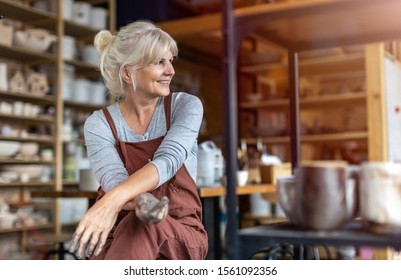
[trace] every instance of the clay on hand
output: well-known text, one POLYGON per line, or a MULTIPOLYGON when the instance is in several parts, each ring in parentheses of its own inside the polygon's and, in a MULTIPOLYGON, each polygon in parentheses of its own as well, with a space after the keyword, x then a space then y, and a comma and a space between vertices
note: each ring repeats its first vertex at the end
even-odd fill
POLYGON ((136 214, 139 219, 144 222, 155 224, 159 223, 164 220, 168 213, 168 209, 169 199, 164 196, 159 200, 149 193, 142 193, 135 198, 136 208, 136 214))

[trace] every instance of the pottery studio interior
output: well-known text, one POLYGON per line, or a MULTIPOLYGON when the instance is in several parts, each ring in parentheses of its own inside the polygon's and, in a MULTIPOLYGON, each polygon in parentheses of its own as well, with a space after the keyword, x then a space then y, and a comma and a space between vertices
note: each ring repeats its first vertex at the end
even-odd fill
MULTIPOLYGON (((161 65, 170 65, 168 91, 173 96, 170 129, 181 115, 173 110, 181 102, 178 96, 183 93, 202 104, 202 112, 195 127, 186 127, 179 121, 174 131, 190 131, 193 148, 182 145, 186 136, 164 137, 159 147, 172 145, 184 151, 173 174, 159 176, 165 180, 158 193, 148 186, 145 192, 168 195, 167 203, 162 220, 150 226, 157 227, 170 220, 181 223, 172 208, 187 209, 185 204, 177 206, 171 182, 184 170, 190 177, 188 191, 199 209, 197 231, 208 237, 201 259, 216 260, 391 260, 401 259, 401 79, 401 2, 397 0, 153 0, 144 1, 100 0, 0 0, 0 260, 70 260, 81 259, 71 247, 78 225, 87 212, 100 201, 102 170, 91 157, 86 137, 86 119, 105 108, 121 108, 121 121, 131 123, 124 111, 125 98, 111 94, 111 84, 103 77, 105 60, 94 44, 95 36, 102 30, 109 30, 115 43, 121 28, 139 20, 150 22, 171 36, 179 51, 173 59, 159 58, 161 65)), ((125 78, 121 61, 114 82, 133 84, 129 92, 136 92, 134 79, 125 78)), ((147 120, 147 125, 167 129, 156 121, 157 109, 147 120)), ((128 180, 137 173, 119 159, 128 180)), ((168 157, 171 152, 155 147, 155 157, 168 157)), ((140 213, 138 199, 135 208, 129 209, 134 215, 140 213)), ((146 163, 154 173, 160 165, 146 163)), ((160 63, 148 62, 143 67, 156 67, 160 63)), ((107 132, 97 132, 101 139, 107 132)), ((134 132, 138 127, 128 125, 134 132)))

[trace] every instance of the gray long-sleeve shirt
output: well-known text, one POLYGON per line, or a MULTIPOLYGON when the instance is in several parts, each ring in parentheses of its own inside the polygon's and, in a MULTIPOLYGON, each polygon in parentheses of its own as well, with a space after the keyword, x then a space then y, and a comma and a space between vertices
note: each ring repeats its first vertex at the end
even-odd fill
MULTIPOLYGON (((138 134, 131 130, 126 123, 120 111, 118 103, 111 104, 108 108, 116 127, 118 136, 121 141, 130 142, 138 142, 150 140, 165 135, 151 162, 156 166, 159 176, 159 186, 171 178, 184 163, 193 180, 196 181, 197 161, 197 139, 203 115, 203 105, 198 97, 182 92, 172 94, 171 126, 167 134, 164 106, 164 97, 160 98, 155 111, 148 128, 145 134, 138 134)), ((98 181, 105 191, 109 191, 117 185, 126 179, 129 175, 114 146, 115 139, 106 118, 100 109, 88 117, 84 125, 84 136, 89 160, 92 168, 98 181)))

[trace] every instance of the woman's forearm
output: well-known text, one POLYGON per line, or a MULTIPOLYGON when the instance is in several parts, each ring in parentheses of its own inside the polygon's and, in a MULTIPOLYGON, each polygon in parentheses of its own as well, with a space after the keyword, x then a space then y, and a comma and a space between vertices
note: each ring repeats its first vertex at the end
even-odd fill
POLYGON ((118 185, 106 194, 104 198, 107 198, 119 208, 119 210, 125 209, 126 210, 133 210, 135 197, 140 194, 154 189, 157 185, 159 180, 158 172, 154 164, 147 164, 142 168, 137 171, 131 175, 123 182, 118 185))

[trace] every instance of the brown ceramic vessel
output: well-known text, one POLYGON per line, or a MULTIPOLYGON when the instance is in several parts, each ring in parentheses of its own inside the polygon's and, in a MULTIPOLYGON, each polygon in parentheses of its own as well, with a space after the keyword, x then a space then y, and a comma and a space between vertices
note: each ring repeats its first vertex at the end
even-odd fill
POLYGON ((294 176, 290 177, 283 177, 278 179, 277 190, 278 198, 280 205, 290 221, 303 228, 314 230, 334 230, 342 227, 356 216, 358 209, 358 169, 350 166, 345 162, 341 161, 314 161, 312 162, 303 162, 295 171, 294 176))

